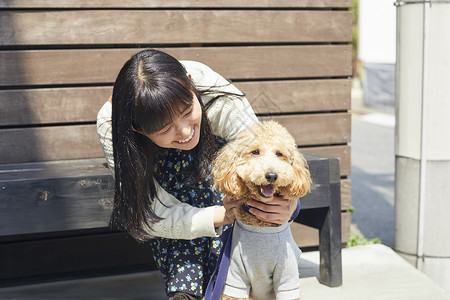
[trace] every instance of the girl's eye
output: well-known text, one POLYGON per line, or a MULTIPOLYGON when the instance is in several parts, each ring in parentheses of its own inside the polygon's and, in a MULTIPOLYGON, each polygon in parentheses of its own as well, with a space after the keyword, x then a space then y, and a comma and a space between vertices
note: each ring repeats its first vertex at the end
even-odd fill
POLYGON ((252 152, 251 150, 251 154, 255 155, 259 155, 260 154, 259 150, 253 150, 252 152))
POLYGON ((171 130, 172 126, 170 126, 165 130, 161 131, 160 134, 166 134, 171 130))
POLYGON ((186 113, 185 111, 184 117, 186 117, 190 115, 193 111, 193 107, 191 107, 186 113))
POLYGON ((277 158, 278 157, 284 156, 283 155, 281 152, 277 151, 276 154, 277 158))

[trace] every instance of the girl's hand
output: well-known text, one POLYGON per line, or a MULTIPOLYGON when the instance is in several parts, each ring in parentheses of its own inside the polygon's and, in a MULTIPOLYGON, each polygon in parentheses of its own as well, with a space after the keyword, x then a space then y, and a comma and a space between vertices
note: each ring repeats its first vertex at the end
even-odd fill
POLYGON ((237 203, 236 198, 234 198, 230 196, 226 196, 222 198, 223 204, 223 206, 217 207, 216 207, 214 215, 214 226, 217 227, 233 223, 235 219, 234 210, 233 210, 237 205, 237 203))
POLYGON ((274 197, 272 201, 265 203, 254 199, 247 202, 247 204, 252 207, 248 211, 259 219, 268 222, 278 224, 283 224, 289 221, 292 214, 296 208, 297 200, 293 201, 284 199, 279 197, 274 197))

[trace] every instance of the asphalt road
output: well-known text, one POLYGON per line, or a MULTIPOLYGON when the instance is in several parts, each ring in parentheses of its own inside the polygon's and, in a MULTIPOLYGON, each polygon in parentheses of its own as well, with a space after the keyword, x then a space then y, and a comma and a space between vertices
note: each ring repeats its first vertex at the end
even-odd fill
POLYGON ((394 143, 395 137, 394 116, 390 114, 376 113, 353 115, 352 122, 351 160, 352 164, 352 203, 354 210, 352 217, 352 231, 358 231, 366 238, 380 238, 383 245, 394 247, 394 218, 395 152, 394 143))

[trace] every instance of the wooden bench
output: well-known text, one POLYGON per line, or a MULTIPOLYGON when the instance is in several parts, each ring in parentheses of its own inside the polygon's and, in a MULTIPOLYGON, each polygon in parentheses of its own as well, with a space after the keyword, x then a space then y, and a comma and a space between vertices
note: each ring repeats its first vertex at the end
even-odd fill
POLYGON ((112 84, 121 66, 133 54, 143 48, 151 47, 163 50, 180 59, 201 61, 234 82, 247 96, 260 119, 272 118, 286 126, 304 152, 317 154, 308 156, 316 188, 304 201, 298 223, 293 224, 296 240, 300 247, 319 247, 323 256, 321 281, 331 286, 341 284, 340 245, 349 237, 350 209, 350 143, 351 39, 352 14, 347 9, 353 4, 351 0, 281 1, 188 1, 109 1, 101 6, 95 1, 66 0, 62 1, 28 0, 12 1, 0 0, 0 25, 3 34, 0 41, 0 114, 0 284, 10 284, 25 281, 153 269, 154 265, 148 245, 138 244, 121 233, 111 231, 108 226, 112 202, 112 178, 105 165, 95 126, 96 113, 112 91, 112 84))
MULTIPOLYGON (((114 180, 103 159, 76 160, 12 164, 0 165, 0 184, 1 188, 0 213, 0 261, 2 268, 0 279, 4 284, 25 281, 91 274, 95 272, 101 273, 124 272, 128 268, 132 271, 154 269, 149 243, 140 245, 118 232, 112 231, 109 227, 114 187, 114 180)), ((341 227, 339 159, 305 154, 309 164, 314 184, 312 192, 302 199, 302 210, 296 221, 319 229, 319 247, 321 259, 320 272, 320 281, 330 286, 339 286, 342 282, 341 257, 341 227)))

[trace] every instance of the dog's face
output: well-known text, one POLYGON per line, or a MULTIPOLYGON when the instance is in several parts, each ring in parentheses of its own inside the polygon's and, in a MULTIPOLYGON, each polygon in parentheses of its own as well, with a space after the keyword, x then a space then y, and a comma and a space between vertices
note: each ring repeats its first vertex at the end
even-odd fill
POLYGON ((310 190, 310 175, 306 165, 306 161, 297 149, 294 139, 283 126, 273 121, 268 121, 260 124, 256 124, 239 135, 236 140, 228 144, 220 150, 213 166, 213 174, 215 183, 223 193, 240 198, 256 198, 261 201, 268 202, 272 200, 274 196, 278 195, 285 199, 296 199, 305 195, 310 190))

